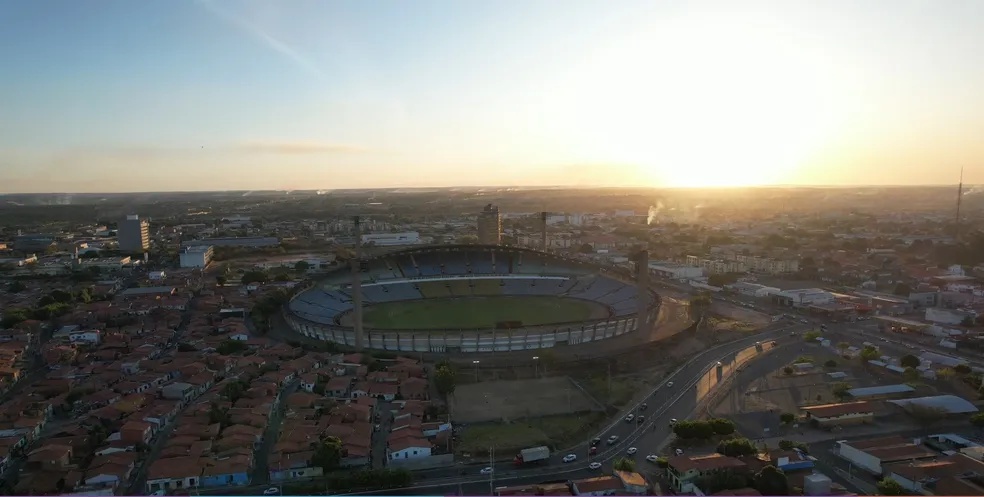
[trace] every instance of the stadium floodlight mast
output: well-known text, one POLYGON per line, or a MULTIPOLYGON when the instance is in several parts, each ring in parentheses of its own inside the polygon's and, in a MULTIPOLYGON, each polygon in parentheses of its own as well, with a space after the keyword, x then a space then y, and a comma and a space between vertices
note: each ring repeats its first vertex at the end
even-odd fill
POLYGON ((355 346, 356 350, 362 352, 364 345, 364 335, 361 285, 362 257, 361 222, 360 217, 357 215, 352 217, 354 232, 354 256, 351 263, 352 271, 351 291, 353 307, 353 325, 355 337, 355 346))

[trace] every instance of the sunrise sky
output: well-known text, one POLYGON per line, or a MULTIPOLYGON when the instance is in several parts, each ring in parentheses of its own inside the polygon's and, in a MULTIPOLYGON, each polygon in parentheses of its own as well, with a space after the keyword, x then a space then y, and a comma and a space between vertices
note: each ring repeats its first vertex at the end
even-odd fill
POLYGON ((171 190, 314 189, 414 186, 547 185, 724 186, 766 184, 954 184, 963 165, 966 183, 984 183, 984 2, 977 0, 681 1, 631 0, 358 1, 14 0, 0 3, 0 192, 102 192, 171 190))

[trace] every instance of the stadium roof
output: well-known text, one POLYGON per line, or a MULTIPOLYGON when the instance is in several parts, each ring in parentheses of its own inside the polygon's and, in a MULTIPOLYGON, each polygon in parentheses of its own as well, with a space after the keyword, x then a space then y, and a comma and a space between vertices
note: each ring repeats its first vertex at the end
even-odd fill
POLYGON ((952 395, 937 396, 895 400, 888 401, 891 403, 899 406, 905 408, 911 405, 918 405, 942 410, 949 414, 953 414, 974 413, 980 411, 975 405, 966 399, 952 395))

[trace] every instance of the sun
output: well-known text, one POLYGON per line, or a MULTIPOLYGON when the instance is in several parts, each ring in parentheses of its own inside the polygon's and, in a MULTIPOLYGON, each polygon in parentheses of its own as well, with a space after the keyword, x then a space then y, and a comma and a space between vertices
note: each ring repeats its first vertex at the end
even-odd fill
POLYGON ((841 116, 830 80, 830 70, 822 56, 792 45, 758 18, 743 23, 732 19, 679 19, 671 28, 638 33, 593 53, 573 76, 566 98, 578 101, 568 112, 581 149, 592 160, 639 165, 645 172, 653 185, 681 187, 746 186, 786 182, 795 177, 798 168, 822 146, 841 116))

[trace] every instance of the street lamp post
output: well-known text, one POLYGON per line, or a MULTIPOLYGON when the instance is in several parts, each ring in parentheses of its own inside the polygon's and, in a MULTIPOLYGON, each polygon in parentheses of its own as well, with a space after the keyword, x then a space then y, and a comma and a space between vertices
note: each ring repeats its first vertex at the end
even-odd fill
POLYGON ((473 360, 472 363, 474 364, 475 368, 475 378, 476 382, 479 382, 479 367, 480 361, 478 360, 473 360))
POLYGON ((538 379, 538 364, 539 356, 533 356, 534 366, 534 377, 538 379))
POLYGON ((494 472, 495 474, 494 467, 495 460, 494 453, 494 445, 490 445, 489 451, 490 457, 490 469, 489 475, 490 495, 495 495, 494 488, 494 472))

